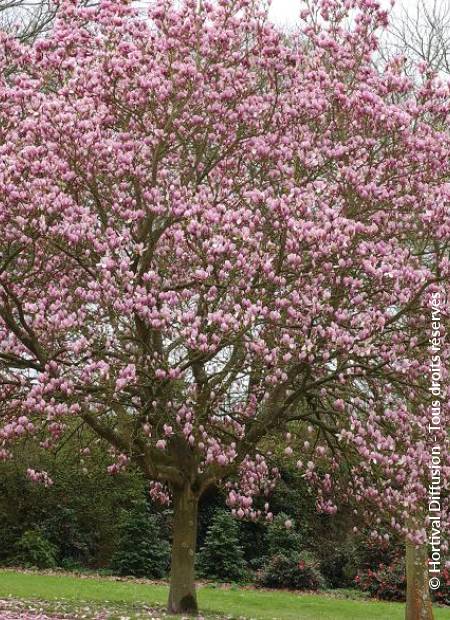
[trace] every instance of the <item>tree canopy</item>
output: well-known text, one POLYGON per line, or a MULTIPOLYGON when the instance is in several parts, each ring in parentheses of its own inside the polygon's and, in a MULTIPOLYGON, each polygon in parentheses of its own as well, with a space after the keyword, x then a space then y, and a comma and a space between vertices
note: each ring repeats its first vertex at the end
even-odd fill
MULTIPOLYGON (((76 424, 86 425, 111 448, 113 474, 134 460, 151 482, 153 495, 166 502, 171 494, 176 512, 171 610, 196 608, 191 584, 198 498, 210 485, 229 484, 229 505, 237 517, 270 517, 270 507, 256 498, 269 492, 278 477, 270 456, 277 442, 317 489, 319 509, 333 513, 333 479, 345 480, 349 495, 378 512, 387 509, 394 527, 408 532, 407 519, 426 500, 429 475, 429 334, 432 303, 439 306, 442 330, 448 323, 450 208, 448 111, 448 85, 425 73, 420 84, 413 83, 394 60, 381 70, 373 64, 378 29, 387 25, 387 14, 372 0, 324 0, 303 11, 301 32, 286 37, 269 22, 266 9, 259 0, 156 2, 144 18, 127 2, 104 1, 88 9, 76 1, 62 0, 49 35, 26 46, 1 33, 0 124, 0 397, 2 458, 9 458, 9 443, 26 435, 52 450, 76 424)), ((442 420, 448 419, 448 346, 441 340, 442 420)), ((442 446, 442 467, 448 472, 448 438, 442 425, 435 435, 442 446)), ((29 476, 49 484, 47 473, 30 470, 29 476)))

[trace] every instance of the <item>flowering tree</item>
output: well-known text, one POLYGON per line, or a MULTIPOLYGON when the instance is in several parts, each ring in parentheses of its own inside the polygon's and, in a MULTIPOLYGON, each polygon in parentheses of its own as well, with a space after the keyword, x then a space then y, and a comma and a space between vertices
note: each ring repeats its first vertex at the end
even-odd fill
MULTIPOLYGON (((425 501, 428 481, 427 443, 428 304, 440 294, 443 326, 448 316, 450 209, 448 175, 449 138, 446 132, 448 86, 430 78, 415 87, 394 62, 380 73, 371 60, 377 46, 375 31, 388 19, 375 0, 325 0, 302 12, 303 26, 298 36, 284 37, 267 20, 267 11, 258 0, 158 1, 145 19, 135 14, 129 2, 104 1, 92 9, 69 0, 62 1, 51 35, 27 47, 1 34, 0 159, 0 395, 2 458, 11 457, 13 441, 26 436, 53 450, 77 421, 88 427, 111 448, 111 474, 133 461, 149 479, 151 496, 174 503, 174 532, 169 609, 173 612, 195 611, 194 566, 197 508, 202 493, 212 485, 227 483, 231 510, 240 518, 271 517, 265 496, 277 481, 269 449, 276 440, 318 490, 318 508, 333 513, 333 480, 346 472, 351 496, 373 512, 390 515, 392 526, 420 539, 424 532, 408 527, 407 518, 425 501)), ((50 485, 48 473, 29 470, 29 477, 50 485)), ((439 430, 444 471, 447 436, 439 430)), ((441 360, 448 360, 448 348, 442 345, 441 360)), ((442 421, 450 414, 444 398, 442 421)), ((443 390, 449 382, 442 368, 443 390)))

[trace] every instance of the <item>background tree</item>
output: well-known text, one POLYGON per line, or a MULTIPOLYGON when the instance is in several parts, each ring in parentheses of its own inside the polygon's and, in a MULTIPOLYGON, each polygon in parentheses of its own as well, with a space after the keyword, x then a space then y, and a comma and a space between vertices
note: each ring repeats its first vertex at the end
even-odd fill
POLYGON ((150 512, 147 502, 142 501, 135 504, 132 510, 126 512, 122 517, 119 533, 118 545, 111 564, 114 571, 121 575, 131 575, 139 577, 160 578, 167 574, 170 561, 170 546, 168 540, 164 539, 163 530, 158 516, 150 512))
POLYGON ((430 69, 450 75, 450 4, 445 0, 417 0, 412 8, 411 3, 406 6, 400 4, 397 10, 393 13, 384 46, 384 55, 398 54, 406 57, 411 73, 417 72, 417 66, 421 63, 425 63, 430 69))
MULTIPOLYGON (((0 0, 0 29, 7 32, 24 43, 31 43, 39 37, 45 36, 52 28, 57 12, 58 0, 0 0)), ((80 0, 79 4, 85 6, 94 6, 98 3, 97 0, 80 0)), ((142 6, 142 1, 135 4, 142 6)))
POLYGON ((13 35, 18 37, 22 42, 31 42, 48 31, 54 19, 56 11, 56 4, 51 0, 0 0, 0 29, 7 31, 13 35))
POLYGON ((240 544, 238 523, 232 517, 229 512, 221 511, 216 511, 206 535, 204 545, 200 548, 197 565, 197 572, 201 577, 208 578, 220 581, 242 581, 246 575, 246 569, 243 550, 240 544))
POLYGON ((44 569, 55 568, 57 565, 57 552, 56 547, 47 540, 37 528, 33 530, 27 530, 16 543, 14 549, 15 560, 27 568, 39 568, 44 569))
MULTIPOLYGON (((415 87, 395 65, 380 73, 371 62, 377 48, 376 29, 386 24, 386 14, 369 0, 324 2, 303 13, 304 27, 299 39, 283 37, 268 21, 266 11, 257 0, 161 2, 151 8, 147 21, 136 14, 128 2, 104 2, 90 9, 68 0, 61 3, 55 27, 30 47, 2 35, 2 70, 15 69, 0 85, 1 206, 0 289, 0 375, 2 459, 10 457, 10 442, 26 435, 55 450, 76 419, 111 448, 111 474, 134 462, 151 483, 151 496, 173 503, 174 525, 169 610, 175 612, 195 611, 194 562, 199 498, 212 486, 228 483, 228 503, 238 518, 272 517, 265 499, 279 475, 272 461, 274 443, 283 443, 286 458, 294 458, 305 479, 318 490, 318 508, 333 515, 333 478, 370 512, 390 516, 392 527, 408 532, 406 518, 426 500, 428 480, 426 433, 428 414, 423 378, 428 369, 428 304, 442 290, 442 321, 447 321, 448 261, 449 213, 447 107, 442 102, 449 87, 431 79, 415 87), (422 240, 420 256, 411 250, 422 240)), ((442 432, 443 475, 448 471, 448 437, 442 432)), ((29 477, 49 485, 48 473, 30 468, 29 477)), ((448 403, 443 400, 443 421, 449 417, 448 403)), ((448 345, 443 345, 442 359, 448 362, 448 345)))

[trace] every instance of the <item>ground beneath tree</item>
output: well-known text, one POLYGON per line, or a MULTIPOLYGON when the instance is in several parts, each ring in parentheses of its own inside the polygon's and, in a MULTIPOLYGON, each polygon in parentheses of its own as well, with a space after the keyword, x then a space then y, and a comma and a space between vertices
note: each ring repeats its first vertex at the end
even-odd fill
POLYGON ((119 605, 113 605, 102 608, 102 606, 85 604, 81 603, 77 605, 71 602, 62 602, 22 601, 15 599, 0 599, 0 620, 141 620, 169 620, 169 617, 163 611, 143 605, 131 611, 119 605))
MULTIPOLYGON (((165 613, 164 609, 168 588, 166 583, 105 578, 98 575, 58 574, 45 574, 34 571, 0 570, 0 620, 181 620, 165 613)), ((404 620, 404 604, 368 600, 365 594, 351 590, 344 590, 314 594, 265 590, 256 590, 234 586, 225 587, 221 584, 204 584, 199 590, 199 602, 204 613, 195 620, 331 620, 404 620)), ((434 611, 436 620, 450 620, 450 609, 436 606, 434 611)))

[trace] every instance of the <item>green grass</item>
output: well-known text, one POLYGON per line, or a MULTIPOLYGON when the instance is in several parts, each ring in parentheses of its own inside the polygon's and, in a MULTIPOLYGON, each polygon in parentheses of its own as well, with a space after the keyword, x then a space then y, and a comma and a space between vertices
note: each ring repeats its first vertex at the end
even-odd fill
MULTIPOLYGON (((203 612, 215 615, 256 620, 404 620, 404 606, 400 604, 361 600, 351 600, 338 598, 328 595, 297 595, 293 593, 250 590, 236 588, 226 589, 218 587, 207 586, 199 589, 199 603, 203 612)), ((125 608, 134 613, 137 605, 148 605, 154 607, 164 607, 167 595, 167 586, 127 581, 118 581, 102 578, 84 578, 68 575, 50 575, 35 573, 22 573, 4 570, 0 574, 0 598, 10 597, 24 601, 31 600, 46 601, 50 604, 60 600, 65 604, 81 605, 85 602, 91 607, 119 606, 122 614, 125 608)), ((434 611, 436 620, 450 620, 450 609, 438 608, 434 611)), ((119 617, 111 613, 110 618, 119 617)))

